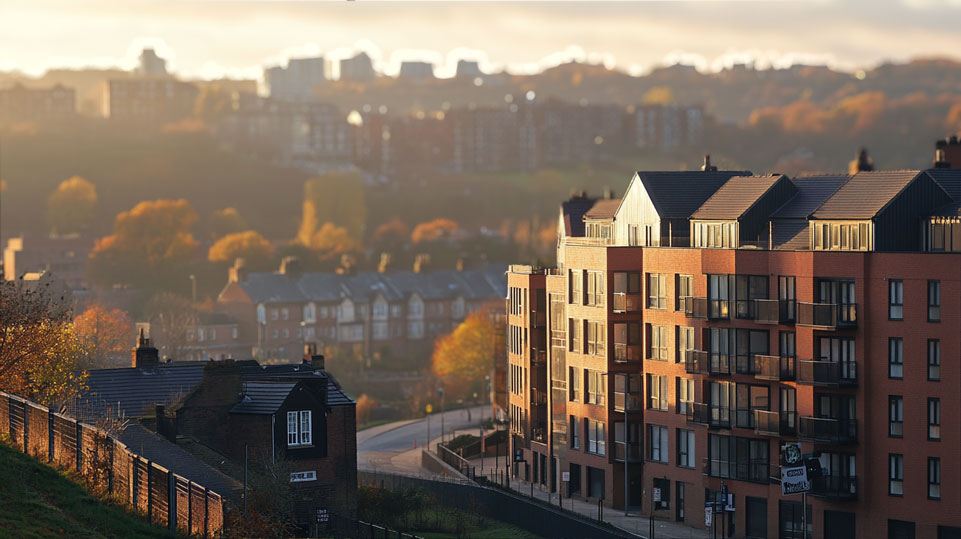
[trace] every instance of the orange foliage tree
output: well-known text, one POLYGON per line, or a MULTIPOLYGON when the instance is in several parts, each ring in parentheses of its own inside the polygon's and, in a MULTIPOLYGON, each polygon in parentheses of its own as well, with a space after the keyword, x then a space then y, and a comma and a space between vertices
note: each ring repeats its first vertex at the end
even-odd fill
POLYGON ((457 223, 451 220, 443 218, 438 218, 431 221, 418 224, 414 229, 411 235, 411 242, 416 243, 435 241, 444 238, 451 237, 459 228, 457 223))
POLYGON ((274 249, 271 243, 256 231, 248 230, 243 232, 235 233, 224 236, 211 246, 208 252, 208 260, 215 263, 222 262, 233 262, 236 258, 243 257, 248 264, 256 265, 260 262, 267 263, 273 255, 274 249))
POLYGON ((365 393, 357 398, 356 407, 357 423, 361 424, 369 421, 372 411, 376 408, 378 404, 375 400, 371 398, 365 393))
POLYGON ((119 309, 110 309, 98 304, 94 304, 74 319, 74 331, 80 343, 85 359, 86 366, 110 367, 122 363, 128 353, 133 340, 132 325, 126 313, 119 309))
POLYGON ((484 311, 478 311, 470 314, 454 331, 436 340, 432 360, 432 370, 437 377, 443 380, 453 393, 459 396, 466 396, 473 392, 482 392, 485 376, 489 375, 494 367, 495 358, 502 355, 505 348, 504 332, 498 330, 488 313, 484 311))
POLYGON ((409 236, 410 230, 406 224, 398 218, 394 218, 389 221, 378 226, 375 230, 371 238, 372 243, 379 245, 385 245, 405 242, 409 236))
POLYGON ((343 254, 354 254, 360 252, 361 247, 358 241, 350 234, 346 228, 338 226, 330 222, 326 222, 310 238, 309 247, 321 262, 338 262, 343 254))
POLYGON ((213 212, 208 221, 208 229, 211 238, 216 239, 220 238, 228 234, 241 232, 248 229, 246 222, 237 210, 232 207, 228 207, 213 212))
POLYGON ((96 188, 91 182, 79 176, 75 176, 60 183, 58 187, 47 199, 47 217, 50 228, 59 233, 66 233, 79 232, 89 225, 95 216, 98 199, 96 188))

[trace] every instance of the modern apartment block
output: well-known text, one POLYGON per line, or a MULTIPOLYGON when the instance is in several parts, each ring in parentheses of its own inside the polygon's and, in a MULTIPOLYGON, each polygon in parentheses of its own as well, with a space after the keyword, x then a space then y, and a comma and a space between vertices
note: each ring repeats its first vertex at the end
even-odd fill
POLYGON ((733 507, 717 520, 734 537, 800 538, 805 519, 809 538, 961 538, 961 424, 941 412, 961 408, 961 261, 961 172, 940 153, 935 169, 813 176, 755 175, 745 171, 718 171, 707 162, 701 172, 637 172, 622 199, 591 199, 581 195, 564 203, 559 214, 557 268, 511 267, 508 276, 509 407, 513 449, 523 456, 511 474, 560 494, 633 511, 704 528, 704 506, 724 487, 733 497, 733 507), (823 473, 807 496, 807 518, 802 520, 801 495, 781 495, 779 466, 783 443, 799 442, 802 453, 819 459, 823 473))

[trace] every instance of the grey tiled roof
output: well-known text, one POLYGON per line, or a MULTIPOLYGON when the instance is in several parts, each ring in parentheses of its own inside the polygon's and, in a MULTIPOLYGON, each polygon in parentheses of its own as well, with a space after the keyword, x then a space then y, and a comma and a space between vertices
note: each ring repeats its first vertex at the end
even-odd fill
POLYGON ((637 176, 642 183, 660 217, 666 219, 687 219, 732 176, 751 176, 751 171, 725 171, 707 172, 697 171, 679 172, 675 171, 657 172, 638 171, 637 176))
POLYGON ((783 178, 782 174, 772 176, 736 176, 731 178, 719 188, 691 215, 691 219, 703 219, 707 220, 722 219, 737 219, 743 214, 779 180, 783 178))
POLYGON ((245 281, 241 285, 246 294, 256 303, 270 303, 299 302, 304 301, 305 296, 295 280, 286 275, 275 273, 250 273, 245 281))
POLYGON ((244 395, 240 402, 231 408, 231 413, 250 414, 273 414, 281 407, 291 391, 296 385, 296 381, 287 382, 273 381, 246 381, 244 385, 244 395))
POLYGON ((584 219, 611 219, 615 216, 616 211, 620 204, 621 198, 615 199, 605 199, 597 200, 589 210, 584 215, 584 219))
POLYGON ((151 415, 154 410, 148 408, 156 404, 169 404, 178 398, 194 389, 202 380, 205 366, 205 362, 176 362, 161 365, 153 369, 122 368, 89 370, 86 384, 88 389, 83 392, 78 404, 88 413, 102 415, 108 407, 113 415, 119 412, 129 417, 141 417, 146 410, 151 415))
MULTIPOLYGON (((243 367, 242 373, 245 381, 249 383, 265 377, 300 377, 313 376, 315 371, 308 365, 297 363, 292 363, 268 365, 259 365, 255 362, 250 362, 250 365, 243 367)), ((327 371, 328 385, 327 405, 332 406, 354 404, 354 402, 343 390, 332 374, 327 371)))
POLYGON ((809 222, 805 219, 792 219, 777 219, 772 221, 773 237, 773 242, 776 249, 787 250, 810 250, 810 233, 809 222))
POLYGON ((871 219, 908 185, 921 174, 921 171, 880 171, 860 172, 854 175, 817 209, 810 216, 815 219, 871 219))
POLYGON ((584 197, 576 197, 562 203, 561 208, 561 214, 566 234, 570 237, 583 237, 585 233, 585 228, 583 220, 584 215, 593 205, 596 199, 584 197))
POLYGON ((820 206, 851 178, 851 175, 832 175, 802 176, 791 179, 798 190, 797 194, 781 207, 772 217, 776 219, 805 219, 820 206))
POLYGON ((961 170, 957 169, 930 169, 925 172, 931 177, 956 201, 961 202, 961 170))

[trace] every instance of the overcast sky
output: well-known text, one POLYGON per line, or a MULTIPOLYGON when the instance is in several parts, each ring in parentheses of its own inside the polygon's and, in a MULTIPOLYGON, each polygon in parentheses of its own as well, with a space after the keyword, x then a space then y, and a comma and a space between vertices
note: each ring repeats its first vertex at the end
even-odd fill
POLYGON ((714 70, 732 62, 755 58, 758 66, 821 63, 848 70, 920 56, 961 57, 961 0, 814 0, 743 2, 622 2, 618 3, 536 2, 507 3, 427 2, 263 2, 150 0, 102 1, 7 0, 0 3, 0 70, 20 70, 35 75, 55 67, 133 67, 142 46, 151 45, 168 60, 168 68, 181 76, 211 78, 225 76, 257 78, 263 66, 285 62, 286 58, 322 54, 335 60, 363 49, 374 57, 376 68, 393 75, 402 59, 426 59, 436 62, 438 76, 450 76, 458 58, 478 59, 487 70, 505 68, 513 72, 529 72, 572 59, 602 62, 633 73, 642 73, 654 66, 679 61, 714 70))

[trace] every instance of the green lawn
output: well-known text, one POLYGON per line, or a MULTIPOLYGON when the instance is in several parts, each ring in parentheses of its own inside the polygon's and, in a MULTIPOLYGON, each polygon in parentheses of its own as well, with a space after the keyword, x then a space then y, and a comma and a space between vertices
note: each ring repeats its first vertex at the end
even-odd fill
POLYGON ((521 539, 540 539, 540 536, 533 534, 513 525, 478 515, 455 509, 443 507, 438 507, 418 513, 416 520, 419 524, 414 524, 407 532, 427 539, 449 539, 453 538, 476 539, 500 539, 504 538, 521 539))
POLYGON ((169 537, 166 530, 148 523, 120 508, 107 505, 95 499, 80 485, 65 475, 29 457, 5 444, 0 442, 0 531, 0 536, 23 538, 69 537, 74 538, 129 537, 169 537))

